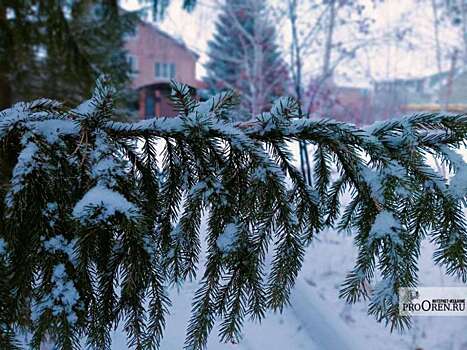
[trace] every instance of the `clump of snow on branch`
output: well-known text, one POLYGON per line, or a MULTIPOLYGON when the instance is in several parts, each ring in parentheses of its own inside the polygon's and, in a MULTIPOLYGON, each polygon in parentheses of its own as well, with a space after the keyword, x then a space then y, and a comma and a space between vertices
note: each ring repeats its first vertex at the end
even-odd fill
POLYGON ((23 138, 23 148, 18 157, 17 163, 13 170, 10 190, 6 198, 6 203, 9 208, 13 205, 13 196, 18 193, 22 191, 22 190, 26 184, 26 176, 32 173, 36 169, 41 165, 36 161, 35 157, 39 150, 38 146, 34 142, 30 141, 26 138, 23 138))
POLYGON ((68 120, 52 119, 47 120, 28 123, 35 134, 42 136, 49 144, 53 144, 59 141, 62 137, 70 135, 75 135, 79 134, 79 125, 76 121, 68 120))
POLYGON ((377 215, 370 231, 370 236, 374 239, 380 239, 386 236, 390 238, 393 243, 398 244, 402 244, 398 232, 401 228, 401 224, 399 220, 395 217, 393 213, 385 210, 383 210, 377 215))
POLYGON ((72 264, 76 266, 77 262, 77 258, 74 252, 76 247, 77 239, 74 239, 70 241, 66 240, 62 235, 58 235, 46 240, 44 240, 43 245, 45 250, 52 253, 62 252, 68 256, 69 260, 72 264))
POLYGON ((135 220, 140 216, 138 208, 134 204, 130 202, 121 194, 101 185, 97 185, 89 190, 75 206, 72 213, 73 217, 77 219, 82 223, 91 222, 95 223, 108 221, 113 216, 119 213, 125 216, 130 220, 135 220))
POLYGON ((51 202, 47 203, 46 207, 42 212, 43 216, 47 218, 48 222, 51 227, 54 227, 59 218, 58 208, 58 204, 55 202, 51 202))
POLYGON ((462 155, 451 149, 447 147, 443 147, 442 150, 446 156, 451 166, 454 171, 454 176, 450 179, 449 186, 450 193, 456 198, 461 199, 467 195, 467 164, 463 159, 462 155))
POLYGON ((47 309, 51 310, 54 316, 58 316, 64 314, 69 324, 73 325, 77 321, 77 317, 73 308, 80 306, 80 299, 79 294, 75 287, 74 282, 68 278, 64 264, 58 264, 53 269, 51 280, 53 286, 51 294, 45 296, 38 302, 34 306, 32 316, 33 321, 38 320, 47 309))

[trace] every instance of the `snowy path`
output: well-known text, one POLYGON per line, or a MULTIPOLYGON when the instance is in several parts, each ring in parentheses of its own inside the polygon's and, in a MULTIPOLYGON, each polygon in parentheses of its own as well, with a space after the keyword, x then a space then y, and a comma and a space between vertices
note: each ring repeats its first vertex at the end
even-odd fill
POLYGON ((359 350, 365 348, 350 332, 346 325, 339 317, 334 309, 327 307, 321 302, 319 297, 303 280, 299 278, 295 286, 291 296, 291 308, 295 316, 320 350, 359 350))

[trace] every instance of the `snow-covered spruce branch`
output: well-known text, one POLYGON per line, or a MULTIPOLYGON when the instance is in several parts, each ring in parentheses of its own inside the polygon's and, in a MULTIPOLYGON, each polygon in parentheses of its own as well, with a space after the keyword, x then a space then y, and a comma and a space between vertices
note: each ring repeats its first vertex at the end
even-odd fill
POLYGON ((186 338, 186 349, 203 349, 216 320, 220 320, 220 338, 225 341, 238 341, 245 318, 261 320, 268 309, 281 310, 287 304, 308 243, 327 225, 353 232, 359 252, 355 267, 344 283, 341 296, 352 302, 369 296, 371 314, 395 327, 408 326, 410 319, 398 317, 397 288, 417 285, 417 262, 422 238, 430 238, 438 245, 434 260, 452 274, 467 280, 467 234, 463 209, 466 205, 467 169, 463 159, 455 150, 466 143, 467 117, 463 115, 424 114, 381 123, 365 131, 336 121, 299 119, 297 104, 290 98, 279 99, 270 110, 245 123, 231 123, 225 118, 237 99, 233 93, 221 93, 202 103, 193 100, 187 87, 174 82, 172 98, 181 116, 170 119, 153 119, 132 123, 112 122, 112 90, 99 80, 93 97, 71 111, 50 100, 20 103, 0 113, 0 337, 0 348, 15 348, 15 334, 22 329, 33 334, 32 346, 37 349, 45 337, 53 338, 59 349, 79 348, 82 339, 95 348, 110 349, 110 330, 122 320, 130 345, 137 349, 158 348, 170 305, 166 287, 196 277, 201 270, 200 289, 196 292, 186 338), (313 187, 308 186, 292 163, 289 140, 315 144, 313 187), (448 183, 426 163, 431 154, 447 164, 454 174, 448 183), (382 276, 370 296, 364 285, 374 280, 377 269, 382 276), (199 232, 203 215, 207 222, 206 233, 199 232), (351 201, 343 205, 343 193, 350 192, 351 201), (201 252, 201 239, 207 240, 207 252, 201 252), (205 266, 200 266, 200 255, 205 253, 205 266), (338 177, 331 175, 334 165, 338 170, 338 177))

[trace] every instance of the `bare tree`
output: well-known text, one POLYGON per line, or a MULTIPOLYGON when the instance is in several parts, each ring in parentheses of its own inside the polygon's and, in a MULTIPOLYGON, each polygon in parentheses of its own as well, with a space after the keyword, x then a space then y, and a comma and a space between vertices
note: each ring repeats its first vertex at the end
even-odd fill
MULTIPOLYGON (((290 48, 290 69, 292 73, 293 85, 294 93, 299 105, 299 112, 301 116, 303 114, 302 107, 302 68, 301 45, 298 33, 297 22, 297 0, 288 0, 288 18, 289 18, 292 37, 290 48)), ((308 152, 306 142, 300 142, 299 145, 301 170, 302 174, 309 185, 311 185, 311 172, 308 152)))
MULTIPOLYGON (((336 68, 345 61, 355 58, 357 51, 369 45, 368 37, 364 35, 349 41, 350 45, 346 45, 341 41, 336 40, 336 28, 347 26, 354 27, 358 33, 368 34, 369 19, 363 15, 363 6, 357 1, 347 1, 327 0, 320 3, 301 0, 287 0, 285 7, 282 3, 276 9, 278 17, 284 18, 289 22, 290 34, 289 62, 292 75, 293 89, 296 98, 301 106, 303 115, 310 117, 316 100, 325 90, 327 83, 331 81, 336 68), (322 61, 322 65, 310 66, 309 62, 318 62, 322 61), (357 14, 356 19, 349 20, 349 13, 357 14), (310 82, 313 82, 314 88, 311 93, 310 88, 310 82)), ((300 158, 302 166, 302 172, 305 178, 310 179, 309 157, 306 144, 302 143, 300 147, 300 158)))
POLYGON ((433 13, 433 25, 434 33, 435 45, 436 61, 438 72, 439 73, 443 72, 442 71, 442 64, 441 60, 442 58, 440 41, 439 34, 439 27, 440 23, 438 5, 436 0, 431 0, 431 4, 433 13))
POLYGON ((333 80, 335 73, 343 63, 353 62, 361 50, 372 45, 376 45, 383 39, 387 39, 389 33, 384 33, 378 36, 369 35, 372 19, 365 12, 364 1, 350 1, 328 0, 320 2, 311 2, 303 0, 289 0, 282 10, 277 12, 290 22, 290 37, 291 45, 290 54, 291 58, 290 63, 295 85, 298 83, 302 86, 300 91, 294 86, 294 93, 300 92, 300 99, 303 105, 304 114, 310 114, 313 109, 313 104, 321 92, 326 89, 326 85, 333 80), (308 88, 312 81, 314 89, 311 94, 308 88))

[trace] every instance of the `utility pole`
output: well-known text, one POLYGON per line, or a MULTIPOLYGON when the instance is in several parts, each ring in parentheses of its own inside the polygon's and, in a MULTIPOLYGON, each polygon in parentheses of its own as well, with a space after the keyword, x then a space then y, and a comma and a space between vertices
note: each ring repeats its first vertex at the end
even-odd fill
POLYGON ((448 77, 447 84, 447 89, 445 97, 445 109, 448 109, 449 105, 449 101, 452 95, 452 88, 456 67, 458 52, 457 48, 453 54, 452 58, 451 59, 451 65, 448 77))

